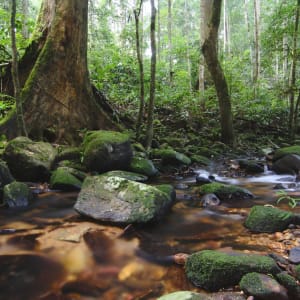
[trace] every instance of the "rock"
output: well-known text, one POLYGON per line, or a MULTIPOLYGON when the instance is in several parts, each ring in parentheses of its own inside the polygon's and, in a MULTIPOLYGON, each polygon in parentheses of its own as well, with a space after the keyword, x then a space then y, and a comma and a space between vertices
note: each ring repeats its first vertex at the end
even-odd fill
POLYGON ((4 161, 0 160, 0 188, 3 188, 5 185, 10 183, 14 181, 15 180, 11 174, 6 163, 4 161))
POLYGON ((189 291, 178 291, 160 297, 156 300, 207 300, 211 299, 208 295, 202 294, 197 293, 189 291))
POLYGON ((212 182, 213 180, 206 176, 201 174, 197 174, 196 179, 196 183, 201 184, 213 183, 212 182))
POLYGON ((275 173, 280 174, 289 174, 296 175, 299 173, 300 169, 300 155, 292 154, 288 154, 284 156, 275 161, 272 165, 271 168, 275 173))
POLYGON ((189 185, 188 185, 184 183, 179 183, 175 185, 175 188, 179 190, 185 190, 189 189, 189 185))
POLYGON ((250 160, 242 159, 237 161, 241 169, 245 170, 248 173, 252 174, 259 173, 263 173, 264 171, 264 164, 260 162, 254 160, 250 160))
POLYGON ((265 300, 274 300, 272 299, 281 300, 288 300, 287 290, 282 286, 274 279, 264 274, 261 274, 254 272, 247 274, 243 276, 239 284, 241 289, 243 290, 245 294, 254 296, 255 298, 265 300))
POLYGON ((199 165, 203 166, 207 166, 211 164, 211 161, 206 157, 201 155, 193 154, 195 155, 191 155, 191 160, 193 163, 197 163, 199 165))
POLYGON ((236 201, 241 200, 250 199, 254 197, 252 193, 246 189, 233 185, 229 185, 216 182, 211 183, 205 184, 199 187, 195 188, 195 192, 201 194, 199 195, 210 194, 214 194, 222 201, 229 201, 231 200, 236 201))
POLYGON ((133 172, 145 175, 150 177, 154 176, 158 174, 158 171, 151 160, 145 158, 139 157, 133 157, 130 164, 129 170, 133 172))
POLYGON ((167 149, 153 149, 151 153, 152 157, 157 158, 161 158, 163 166, 164 165, 176 165, 174 166, 183 165, 187 165, 191 164, 191 159, 185 155, 181 153, 175 151, 175 150, 169 148, 167 149))
POLYGON ((289 299, 298 300, 300 299, 300 286, 297 282, 295 278, 291 276, 286 272, 282 272, 278 274, 276 274, 276 278, 279 283, 285 287, 288 291, 288 293, 289 299))
POLYGON ((176 197, 176 192, 173 186, 169 184, 159 184, 161 185, 156 185, 155 188, 166 194, 172 202, 175 201, 176 197))
POLYGON ((66 166, 67 163, 69 167, 74 167, 74 166, 80 170, 84 169, 81 163, 81 155, 82 157, 81 149, 78 147, 71 147, 61 146, 58 148, 58 152, 54 160, 52 168, 53 169, 57 168, 57 166, 66 166))
POLYGON ((161 217, 170 207, 172 203, 172 200, 169 195, 154 187, 145 184, 132 181, 120 177, 116 177, 101 175, 103 176, 90 176, 85 179, 75 205, 74 207, 77 212, 81 214, 101 221, 105 221, 121 223, 143 223, 151 221, 161 217))
POLYGON ((295 154, 300 156, 300 146, 296 145, 292 146, 285 147, 278 149, 274 152, 273 161, 275 161, 289 154, 295 154))
POLYGON ((86 134, 82 145, 83 153, 83 163, 89 171, 95 171, 101 173, 112 170, 125 170, 129 168, 130 164, 133 154, 130 142, 128 135, 119 132, 109 131, 100 130, 98 131, 91 131, 86 134))
POLYGON ((300 282, 300 265, 297 265, 295 268, 295 275, 298 281, 299 280, 300 282))
POLYGON ((221 202, 219 198, 214 194, 210 193, 205 195, 201 198, 200 203, 203 207, 216 206, 220 204, 221 202))
POLYGON ((289 253, 289 257, 288 258, 291 263, 296 264, 300 264, 300 247, 295 247, 291 249, 290 249, 289 253))
POLYGON ((117 170, 113 170, 115 171, 110 171, 103 174, 101 175, 110 176, 115 176, 123 178, 134 181, 140 182, 144 182, 148 180, 148 177, 144 175, 132 172, 117 170))
POLYGON ((264 232, 271 233, 285 230, 288 226, 293 220, 293 214, 290 212, 282 210, 277 208, 266 206, 260 206, 256 205, 258 206, 253 206, 244 224, 250 231, 257 232, 264 232))
POLYGON ((43 142, 35 142, 25 137, 17 137, 9 142, 6 147, 4 151, 3 156, 4 160, 6 161, 11 172, 16 179, 22 181, 26 181, 39 182, 48 181, 50 177, 50 170, 56 154, 56 150, 52 146, 51 144, 43 142))
POLYGON ((33 196, 30 189, 25 183, 15 181, 13 182, 8 184, 4 186, 3 193, 3 202, 10 207, 25 207, 29 205, 29 203, 33 196))
POLYGON ((50 179, 50 188, 53 189, 61 190, 65 191, 80 190, 81 188, 82 182, 86 176, 86 174, 77 170, 71 168, 65 167, 60 167, 53 171, 53 172, 50 179))
POLYGON ((274 260, 269 257, 252 254, 246 254, 234 252, 229 254, 212 250, 202 250, 204 251, 197 252, 189 256, 186 262, 185 268, 188 279, 195 285, 210 291, 217 291, 222 288, 232 287, 239 283, 239 282, 244 275, 251 272, 257 272, 269 274, 275 274, 280 271, 274 260))

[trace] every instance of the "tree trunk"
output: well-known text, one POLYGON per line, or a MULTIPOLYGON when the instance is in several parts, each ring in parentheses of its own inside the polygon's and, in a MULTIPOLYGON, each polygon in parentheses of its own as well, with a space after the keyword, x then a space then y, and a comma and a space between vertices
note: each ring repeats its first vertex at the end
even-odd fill
POLYGON ((139 6, 139 8, 134 10, 135 21, 136 39, 136 49, 137 57, 139 68, 140 93, 139 111, 137 120, 136 125, 136 139, 138 140, 140 135, 140 131, 143 120, 144 114, 145 99, 144 82, 144 70, 143 61, 141 53, 140 40, 140 35, 139 18, 141 11, 143 1, 141 0, 139 6))
POLYGON ((261 67, 260 54, 260 0, 254 0, 254 19, 255 27, 254 25, 255 30, 254 34, 255 48, 254 46, 255 53, 254 74, 253 80, 254 86, 254 98, 257 98, 259 93, 259 87, 260 71, 261 67))
POLYGON ((15 21, 16 15, 16 0, 12 0, 11 21, 11 34, 12 56, 12 60, 11 71, 14 88, 14 94, 16 103, 17 129, 17 134, 19 135, 23 135, 27 136, 27 132, 24 121, 23 114, 23 109, 22 102, 20 96, 20 85, 18 71, 18 56, 16 44, 16 25, 15 21))
POLYGON ((173 66, 172 47, 172 0, 168 0, 168 50, 169 68, 169 82, 171 86, 173 79, 173 66))
POLYGON ((210 16, 206 23, 208 27, 208 35, 206 38, 202 47, 203 54, 210 73, 214 82, 219 102, 220 113, 221 131, 221 140, 226 144, 230 145, 234 145, 234 139, 232 119, 231 104, 227 83, 221 66, 218 57, 217 52, 218 30, 220 22, 221 7, 222 1, 218 0, 213 0, 211 4, 211 13, 207 16, 210 16))
POLYGON ((146 133, 146 149, 150 149, 151 147, 153 136, 153 129, 154 107, 155 98, 156 68, 156 51, 155 30, 155 25, 156 11, 154 3, 154 0, 151 0, 151 21, 150 28, 151 50, 151 71, 150 88, 150 92, 148 108, 147 130, 146 133))
MULTIPOLYGON (((66 141, 72 143, 79 140, 79 131, 86 129, 111 129, 117 127, 96 102, 89 80, 87 65, 87 29, 88 1, 76 0, 71 1, 55 0, 44 0, 42 6, 33 40, 21 62, 20 69, 22 76, 21 86, 25 85, 21 92, 21 98, 23 102, 24 118, 28 131, 29 136, 36 139, 46 138, 60 142, 66 141)), ((14 124, 13 118, 1 128, 5 130, 9 128, 6 133, 13 134, 10 127, 14 124)))

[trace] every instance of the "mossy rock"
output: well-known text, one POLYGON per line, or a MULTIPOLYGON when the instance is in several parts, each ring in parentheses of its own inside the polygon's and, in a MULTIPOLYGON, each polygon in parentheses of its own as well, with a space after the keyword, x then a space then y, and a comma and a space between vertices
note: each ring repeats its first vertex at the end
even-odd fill
POLYGON ((10 183, 14 181, 14 179, 6 163, 2 160, 0 160, 0 189, 4 187, 5 185, 10 183))
POLYGON ((240 168, 244 170, 248 173, 263 173, 264 171, 264 164, 261 162, 253 160, 240 159, 238 161, 240 168))
POLYGON ((61 146, 58 148, 58 152, 54 160, 53 164, 53 168, 54 168, 61 163, 60 162, 64 161, 68 161, 73 164, 77 164, 77 165, 81 164, 81 156, 82 158, 81 148, 77 147, 71 147, 61 146))
POLYGON ((65 191, 80 190, 82 183, 82 182, 86 176, 86 174, 75 169, 64 167, 60 167, 53 171, 53 172, 50 179, 50 185, 51 189, 56 189, 65 191))
POLYGON ((169 149, 156 149, 152 150, 151 155, 154 158, 159 158, 162 160, 162 164, 165 165, 176 165, 174 166, 181 165, 187 165, 191 164, 191 159, 182 153, 180 153, 172 149, 168 148, 169 149))
POLYGON ((95 171, 101 173, 112 170, 127 170, 130 164, 133 154, 130 142, 129 136, 126 134, 118 132, 110 131, 98 130, 100 131, 92 131, 88 132, 85 136, 82 144, 83 156, 83 163, 89 171, 95 171))
POLYGON ((293 219, 293 214, 290 212, 282 210, 277 208, 266 206, 261 206, 257 205, 252 207, 250 212, 244 224, 250 231, 257 232, 262 232, 271 233, 285 230, 288 226, 288 225, 292 223, 293 219))
POLYGON ((297 265, 295 268, 295 275, 298 281, 299 280, 300 282, 300 265, 297 265))
POLYGON ((191 156, 191 161, 194 163, 196 163, 202 166, 207 166, 211 164, 210 158, 209 160, 207 157, 200 155, 199 155, 196 154, 191 156))
POLYGON ((207 300, 211 299, 208 295, 202 294, 197 293, 189 291, 179 291, 172 293, 160 297, 156 300, 207 300))
POLYGON ((133 223, 144 223, 158 219, 163 216, 173 203, 167 194, 154 187, 141 183, 128 180, 124 178, 113 176, 99 175, 101 176, 90 176, 85 179, 74 207, 77 212, 81 214, 95 219, 101 221, 105 221, 128 224, 133 223))
POLYGON ((269 299, 284 300, 288 300, 287 290, 282 286, 274 279, 264 274, 260 274, 256 272, 252 272, 243 276, 239 284, 241 289, 243 290, 246 295, 254 296, 255 299, 269 299))
POLYGON ((218 156, 218 152, 216 150, 205 147, 198 147, 196 152, 194 152, 198 155, 201 155, 206 157, 209 158, 215 157, 218 156))
POLYGON ((140 157, 133 157, 130 164, 129 170, 136 173, 143 174, 150 177, 154 176, 158 174, 158 171, 151 160, 140 157))
POLYGON ((3 200, 4 204, 10 207, 24 207, 28 206, 33 197, 32 193, 30 189, 25 183, 14 181, 4 186, 3 191, 3 200))
POLYGON ((195 188, 193 192, 198 193, 201 195, 210 194, 215 194, 222 201, 228 201, 232 200, 234 201, 239 200, 250 199, 254 197, 252 193, 246 189, 233 185, 224 184, 216 182, 212 182, 195 188))
POLYGON ((127 179, 132 181, 143 182, 144 182, 148 180, 148 177, 144 175, 132 172, 127 171, 115 170, 114 171, 110 171, 103 174, 101 175, 106 176, 115 176, 127 179))
POLYGON ((9 142, 6 147, 3 155, 3 159, 7 162, 9 169, 14 177, 18 180, 22 181, 26 181, 39 182, 48 181, 50 176, 50 169, 56 155, 56 151, 51 144, 43 142, 35 142, 25 137, 17 137, 9 142))
POLYGON ((275 161, 281 158, 286 155, 291 154, 295 154, 300 156, 300 146, 298 145, 293 145, 295 146, 284 147, 276 150, 273 157, 273 161, 275 161))
POLYGON ((278 174, 285 174, 298 175, 298 174, 300 170, 300 156, 295 154, 288 154, 281 157, 274 162, 273 162, 271 167, 272 171, 273 171, 278 174))
POLYGON ((197 252, 189 256, 185 264, 185 268, 188 279, 195 285, 210 291, 217 291, 220 289, 236 286, 244 275, 251 272, 257 272, 267 274, 275 274, 280 271, 275 261, 269 257, 259 255, 238 253, 234 252, 229 254, 212 250, 202 250, 204 251, 197 252))
POLYGON ((172 185, 168 184, 159 184, 161 185, 157 185, 154 187, 161 191, 165 193, 169 198, 171 202, 175 201, 176 197, 176 193, 175 189, 172 185))
POLYGON ((288 290, 289 299, 298 300, 300 299, 300 286, 295 278, 290 275, 286 272, 282 272, 276 275, 276 280, 283 286, 288 290))

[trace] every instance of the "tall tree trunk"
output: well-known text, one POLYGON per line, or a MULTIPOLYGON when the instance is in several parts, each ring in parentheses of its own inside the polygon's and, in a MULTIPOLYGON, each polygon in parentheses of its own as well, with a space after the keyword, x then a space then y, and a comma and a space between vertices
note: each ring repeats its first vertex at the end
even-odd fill
POLYGON ((26 39, 30 38, 29 37, 28 27, 27 23, 28 15, 29 1, 27 0, 22 0, 22 19, 22 36, 26 39))
POLYGON ((172 84, 173 78, 173 66, 172 47, 172 0, 168 0, 168 50, 169 68, 169 83, 172 84))
POLYGON ((254 74, 254 98, 257 98, 259 93, 259 87, 260 71, 261 67, 260 54, 260 0, 254 0, 254 19, 255 27, 254 25, 255 30, 254 34, 255 46, 255 55, 254 74))
MULTIPOLYGON (((247 38, 250 43, 249 44, 250 52, 249 59, 250 65, 254 65, 253 54, 253 39, 251 34, 249 18, 248 11, 248 0, 244 0, 244 14, 245 22, 247 30, 247 38)), ((254 74, 253 71, 254 71, 252 67, 251 69, 251 79, 253 83, 254 74)))
POLYGON ((16 15, 16 0, 12 0, 11 5, 12 3, 11 18, 11 34, 12 56, 12 61, 11 72, 13 81, 14 89, 14 93, 16 104, 17 126, 17 134, 19 135, 23 135, 27 136, 27 132, 26 127, 24 122, 22 101, 20 97, 20 85, 18 71, 18 56, 16 44, 16 25, 15 21, 16 15))
POLYGON ((161 59, 161 19, 160 12, 161 0, 157 0, 157 45, 157 59, 159 63, 161 59))
POLYGON ((227 83, 221 66, 218 57, 217 50, 218 32, 220 21, 221 9, 222 1, 218 0, 213 0, 210 6, 211 12, 208 16, 210 17, 206 23, 208 27, 208 34, 203 44, 202 49, 205 60, 209 71, 213 79, 217 94, 219 102, 220 113, 221 133, 221 140, 226 144, 230 145, 234 145, 234 138, 232 117, 230 96, 229 95, 227 83))
MULTIPOLYGON (((59 0, 44 0, 42 6, 32 44, 28 48, 20 66, 22 82, 24 86, 21 92, 21 98, 23 102, 24 118, 29 136, 36 139, 47 138, 51 135, 52 139, 58 142, 75 142, 80 140, 79 130, 88 129, 107 129, 118 128, 96 102, 89 79, 87 64, 87 29, 88 1, 76 0, 69 1, 59 0)), ((14 123, 13 118, 1 127, 12 135, 14 134, 11 129, 14 123)))
POLYGON ((144 70, 143 61, 141 53, 140 40, 140 34, 139 17, 141 12, 143 1, 141 0, 139 4, 139 8, 134 10, 135 21, 136 39, 136 47, 137 57, 139 68, 140 93, 139 111, 137 120, 136 125, 136 139, 138 140, 140 136, 140 131, 143 120, 144 114, 145 99, 144 82, 144 70))
POLYGON ((185 19, 184 34, 186 38, 186 45, 187 43, 186 51, 187 69, 189 85, 189 89, 191 93, 192 91, 192 72, 191 67, 190 48, 190 32, 191 28, 190 23, 190 19, 188 6, 188 2, 189 1, 185 0, 184 4, 185 10, 185 19))
POLYGON ((151 147, 153 136, 153 125, 154 111, 155 95, 156 73, 156 50, 155 31, 155 27, 156 11, 154 3, 154 0, 150 0, 151 4, 151 21, 150 28, 151 50, 151 71, 150 88, 150 92, 148 108, 147 130, 146 133, 146 149, 150 149, 151 147))
MULTIPOLYGON (((295 92, 296 86, 295 88, 296 80, 296 75, 297 53, 297 42, 299 23, 300 0, 297 0, 297 4, 295 14, 295 21, 293 37, 292 54, 291 72, 289 80, 289 103, 290 107, 289 124, 289 130, 291 139, 293 140, 295 136, 295 130, 298 111, 296 111, 295 106, 295 92)), ((296 105, 297 109, 299 108, 296 105)))

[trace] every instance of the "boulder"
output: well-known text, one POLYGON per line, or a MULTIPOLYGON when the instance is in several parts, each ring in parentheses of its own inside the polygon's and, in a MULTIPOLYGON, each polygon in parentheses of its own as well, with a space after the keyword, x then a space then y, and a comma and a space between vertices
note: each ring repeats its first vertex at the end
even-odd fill
POLYGON ((287 211, 272 207, 268 206, 261 206, 257 205, 252 207, 250 212, 244 224, 250 231, 257 232, 262 232, 271 233, 284 230, 288 228, 288 225, 292 223, 294 218, 292 213, 287 211))
POLYGON ((243 290, 246 295, 254 296, 255 299, 268 300, 274 300, 272 299, 281 300, 288 300, 287 290, 282 286, 274 279, 267 275, 254 272, 247 274, 243 276, 239 284, 241 289, 243 290))
POLYGON ((213 293, 211 294, 199 293, 188 291, 178 291, 162 296, 157 300, 226 300, 245 300, 245 297, 239 293, 229 292, 213 293))
POLYGON ((210 291, 217 291, 222 288, 228 288, 237 285, 244 275, 251 272, 256 272, 268 274, 276 274, 280 271, 276 263, 272 258, 264 256, 252 254, 246 254, 235 252, 229 254, 212 250, 202 250, 204 251, 197 252, 189 256, 185 264, 185 268, 188 279, 195 285, 210 291))
POLYGON ((4 186, 3 193, 3 203, 9 207, 25 207, 29 205, 29 203, 33 196, 31 191, 30 189, 25 183, 14 181, 4 186))
POLYGON ((26 181, 39 182, 48 181, 50 177, 50 169, 56 155, 56 151, 51 144, 43 142, 35 142, 25 137, 17 137, 9 142, 4 150, 3 157, 7 164, 11 172, 16 179, 22 181, 26 181))
POLYGON ((15 180, 11 174, 9 169, 8 168, 7 163, 2 160, 0 160, 0 189, 2 189, 5 185, 10 183, 14 181, 15 180))
POLYGON ((86 174, 78 170, 67 167, 60 167, 53 171, 50 180, 50 188, 53 189, 66 191, 79 190, 81 189, 82 182, 86 176, 86 174))
POLYGON ((202 195, 200 196, 207 194, 214 194, 222 201, 232 201, 230 200, 236 201, 241 200, 250 199, 254 197, 252 193, 246 189, 233 185, 224 184, 216 182, 205 184, 203 185, 194 189, 195 193, 202 195))
POLYGON ((98 130, 100 131, 91 131, 86 134, 82 145, 83 155, 83 163, 88 171, 95 171, 101 173, 112 170, 125 170, 129 168, 130 164, 133 154, 129 138, 127 134, 111 131, 98 130))
POLYGON ((148 179, 148 177, 144 175, 132 172, 127 171, 115 170, 114 171, 110 171, 103 174, 101 175, 110 176, 114 176, 124 178, 132 181, 143 182, 147 181, 148 179))
POLYGON ((81 155, 82 157, 81 149, 78 147, 74 147, 60 146, 58 149, 57 155, 55 157, 52 168, 54 169, 58 167, 59 166, 65 166, 74 167, 81 170, 83 169, 83 165, 81 163, 81 155))
POLYGON ((191 164, 191 159, 182 153, 180 153, 170 148, 166 148, 168 149, 156 149, 152 150, 151 155, 154 158, 160 158, 163 165, 176 165, 174 166, 183 165, 187 165, 191 164))
POLYGON ((175 201, 176 197, 176 193, 175 189, 172 185, 168 184, 159 184, 161 185, 157 185, 154 187, 166 194, 172 202, 175 201))
POLYGON ((300 146, 296 145, 292 146, 285 147, 278 149, 274 152, 273 159, 275 161, 289 154, 295 154, 299 156, 300 156, 300 146))
POLYGON ((289 291, 288 292, 289 299, 298 300, 300 299, 300 286, 295 278, 290 275, 286 272, 282 272, 276 275, 276 280, 289 291))
POLYGON ((207 158, 207 157, 200 155, 194 154, 192 155, 191 156, 191 160, 192 162, 202 166, 209 166, 211 163, 210 159, 207 158))
POLYGON ((263 173, 264 171, 264 164, 261 162, 253 160, 240 159, 239 161, 238 159, 238 163, 241 169, 245 170, 246 173, 254 174, 259 173, 263 173))
POLYGON ((299 280, 300 282, 300 265, 297 265, 295 268, 295 275, 298 281, 299 280))
POLYGON ((300 247, 294 247, 290 249, 289 254, 288 260, 292 263, 295 264, 300 264, 300 247))
POLYGON ((272 167, 271 165, 271 170, 278 174, 287 174, 298 175, 298 174, 300 170, 300 156, 295 154, 288 154, 284 156, 273 162, 272 167))
POLYGON ((171 207, 172 201, 169 195, 157 188, 141 183, 114 176, 90 176, 85 179, 74 207, 77 212, 81 214, 95 219, 101 221, 106 221, 120 223, 143 223, 151 221, 161 217, 171 207))
POLYGON ((158 174, 158 171, 151 160, 145 158, 139 157, 133 157, 130 164, 129 170, 133 172, 145 175, 150 177, 158 174))

